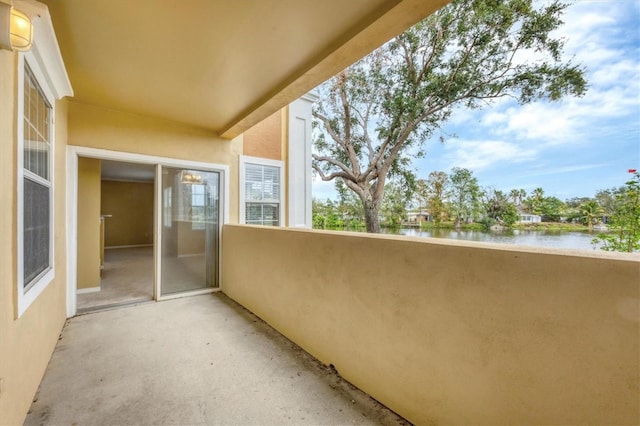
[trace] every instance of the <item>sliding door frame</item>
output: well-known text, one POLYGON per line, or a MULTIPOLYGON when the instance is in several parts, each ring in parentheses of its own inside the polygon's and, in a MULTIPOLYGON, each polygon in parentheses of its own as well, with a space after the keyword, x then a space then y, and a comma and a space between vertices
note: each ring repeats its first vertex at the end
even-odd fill
MULTIPOLYGON (((76 146, 68 145, 67 150, 67 210, 66 214, 67 220, 67 290, 66 294, 67 304, 67 318, 75 316, 77 311, 77 242, 78 174, 78 157, 84 157, 103 160, 109 160, 154 165, 156 169, 154 184, 155 189, 154 194, 154 297, 156 301, 186 296, 220 291, 220 287, 181 293, 164 296, 160 297, 160 276, 161 258, 160 254, 162 223, 161 219, 162 209, 162 191, 159 172, 162 166, 178 168, 188 168, 211 172, 218 172, 220 177, 220 206, 219 235, 221 235, 223 225, 229 222, 229 165, 192 161, 171 158, 76 146)), ((217 251, 218 259, 218 283, 222 275, 221 268, 222 238, 219 238, 217 251)))

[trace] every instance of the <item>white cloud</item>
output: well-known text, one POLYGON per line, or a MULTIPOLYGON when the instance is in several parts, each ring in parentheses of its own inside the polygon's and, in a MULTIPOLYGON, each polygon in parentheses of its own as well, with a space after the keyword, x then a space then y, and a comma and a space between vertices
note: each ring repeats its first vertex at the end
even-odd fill
MULTIPOLYGON (((597 87, 602 86, 610 86, 614 85, 623 87, 634 86, 637 91, 638 87, 638 77, 640 74, 640 64, 638 60, 634 60, 630 58, 623 58, 618 61, 611 63, 606 66, 599 67, 593 70, 590 74, 589 83, 593 86, 597 87)), ((636 96, 639 94, 636 91, 636 96)))
POLYGON ((446 155, 450 163, 450 167, 461 167, 476 171, 504 162, 515 163, 531 160, 536 158, 537 153, 535 149, 529 148, 524 149, 516 144, 497 140, 458 140, 455 144, 447 147, 445 151, 449 151, 446 155))

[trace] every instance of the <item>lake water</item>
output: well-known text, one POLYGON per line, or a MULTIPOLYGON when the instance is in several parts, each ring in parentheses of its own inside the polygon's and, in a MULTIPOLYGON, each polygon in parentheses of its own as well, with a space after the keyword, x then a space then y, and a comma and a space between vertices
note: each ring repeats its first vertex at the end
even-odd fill
POLYGON ((489 232, 477 231, 459 231, 443 229, 439 229, 427 231, 423 231, 415 229, 399 229, 395 230, 383 230, 384 233, 396 234, 410 236, 444 238, 492 243, 496 243, 529 246, 587 250, 594 251, 591 241, 597 233, 569 231, 532 231, 516 230, 494 231, 489 232))

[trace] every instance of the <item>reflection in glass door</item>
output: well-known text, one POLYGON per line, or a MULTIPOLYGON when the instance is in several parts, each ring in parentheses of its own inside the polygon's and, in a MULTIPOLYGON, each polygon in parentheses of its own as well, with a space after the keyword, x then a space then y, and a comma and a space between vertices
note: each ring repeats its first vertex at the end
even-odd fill
POLYGON ((219 209, 219 173, 167 167, 162 166, 162 183, 161 258, 160 295, 164 296, 177 293, 218 287, 219 209))

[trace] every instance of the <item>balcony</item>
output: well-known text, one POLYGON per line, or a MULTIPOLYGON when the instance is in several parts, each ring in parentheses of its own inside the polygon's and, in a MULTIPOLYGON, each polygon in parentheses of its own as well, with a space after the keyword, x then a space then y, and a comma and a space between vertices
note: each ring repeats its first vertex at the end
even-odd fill
POLYGON ((389 423, 401 421, 354 390, 324 369, 306 369, 315 365, 306 355, 226 297, 244 306, 325 365, 332 365, 345 379, 415 424, 637 424, 640 420, 639 390, 640 364, 640 259, 637 255, 541 249, 388 236, 226 225, 223 230, 222 289, 226 296, 184 298, 74 318, 64 330, 27 423, 49 422, 148 423, 304 424, 389 423), (56 417, 73 409, 79 417, 56 417))
POLYGON ((26 425, 55 424, 109 424, 113 425, 176 424, 278 424, 383 424, 396 425, 405 423, 401 418, 343 380, 263 322, 221 293, 154 302, 79 316, 69 320, 61 336, 26 421, 26 425))

